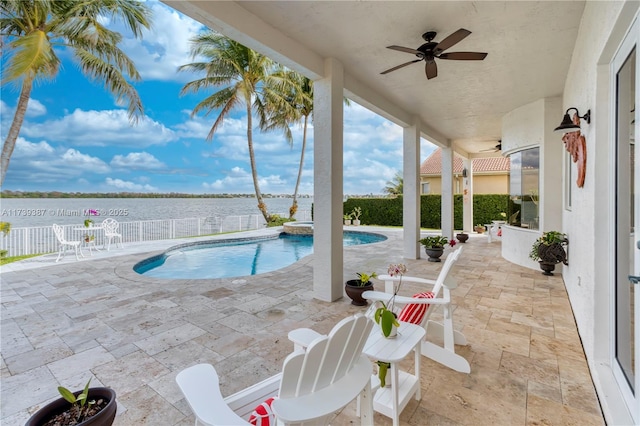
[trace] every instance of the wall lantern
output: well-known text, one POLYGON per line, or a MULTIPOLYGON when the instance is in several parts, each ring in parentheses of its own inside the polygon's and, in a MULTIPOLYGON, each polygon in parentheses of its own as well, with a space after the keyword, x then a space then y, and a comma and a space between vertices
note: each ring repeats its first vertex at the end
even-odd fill
POLYGON ((467 173, 468 173, 466 168, 463 168, 462 173, 462 177, 465 178, 467 177, 467 173))
POLYGON ((572 132, 580 130, 579 120, 572 119, 569 114, 570 110, 575 110, 576 116, 580 119, 584 119, 588 123, 590 123, 590 109, 584 116, 580 116, 579 112, 577 108, 572 107, 567 109, 565 113, 562 121, 560 125, 554 129, 554 132, 563 133, 572 132), (578 120, 578 124, 574 122, 578 120))
POLYGON ((590 123, 590 109, 584 116, 580 116, 579 112, 577 108, 572 107, 567 109, 563 118, 562 122, 558 127, 554 129, 554 132, 563 133, 562 139, 565 145, 565 149, 569 152, 573 161, 577 164, 577 176, 576 183, 578 187, 583 187, 585 182, 587 157, 586 142, 584 135, 581 132, 580 119, 584 119, 588 123, 590 123), (575 114, 572 119, 569 114, 570 110, 575 110, 575 114))

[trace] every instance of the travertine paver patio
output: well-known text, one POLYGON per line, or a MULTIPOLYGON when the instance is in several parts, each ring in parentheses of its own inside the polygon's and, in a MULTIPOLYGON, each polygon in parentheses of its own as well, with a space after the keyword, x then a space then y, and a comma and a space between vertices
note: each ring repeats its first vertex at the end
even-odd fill
MULTIPOLYGON (((361 311, 346 298, 330 304, 312 298, 312 260, 311 256, 281 271, 238 279, 194 280, 166 280, 145 278, 132 271, 134 263, 149 256, 149 246, 127 245, 124 250, 101 253, 86 261, 76 262, 73 256, 56 265, 47 258, 3 268, 1 278, 1 349, 1 425, 22 425, 33 411, 55 397, 58 384, 78 389, 92 376, 92 384, 113 387, 118 395, 119 411, 115 425, 192 425, 193 418, 173 379, 180 370, 198 362, 211 362, 221 374, 223 394, 232 393, 279 371, 284 357, 293 349, 285 334, 296 327, 310 327, 325 333, 342 317, 361 311)), ((412 401, 401 415, 401 424, 587 425, 604 424, 561 276, 547 277, 538 272, 514 265, 500 258, 500 242, 488 243, 485 236, 472 235, 452 273, 460 285, 453 292, 456 327, 462 330, 471 344, 456 349, 471 362, 471 374, 458 373, 423 357, 421 402, 412 401)), ((386 242, 345 249, 345 279, 351 279, 356 271, 384 271, 390 262, 406 262, 410 275, 435 277, 441 265, 421 260, 402 260, 401 230, 383 230, 390 237, 386 242)), ((358 424, 353 402, 332 423, 339 425, 358 424)), ((376 413, 375 424, 390 425, 390 419, 376 413)), ((153 245, 157 251, 176 242, 159 242, 153 245)), ((402 291, 409 294, 418 290, 407 285, 402 291)), ((412 356, 403 368, 411 368, 412 356)))

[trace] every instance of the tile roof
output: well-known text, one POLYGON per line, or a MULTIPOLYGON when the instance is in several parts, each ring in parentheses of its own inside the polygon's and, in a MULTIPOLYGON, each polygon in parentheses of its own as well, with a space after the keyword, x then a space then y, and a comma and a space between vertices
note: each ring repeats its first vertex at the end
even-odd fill
MULTIPOLYGON (((473 162, 473 173, 509 172, 510 168, 510 158, 501 156, 499 157, 477 158, 472 160, 473 162)), ((441 175, 441 149, 437 148, 421 165, 420 170, 420 174, 425 175, 441 175)), ((453 174, 461 174, 463 169, 463 163, 461 158, 457 156, 454 156, 453 174)))

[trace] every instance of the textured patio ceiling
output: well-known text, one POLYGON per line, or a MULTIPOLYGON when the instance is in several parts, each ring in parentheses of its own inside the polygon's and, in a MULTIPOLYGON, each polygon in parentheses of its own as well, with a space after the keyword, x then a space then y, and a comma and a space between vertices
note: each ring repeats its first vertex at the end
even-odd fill
POLYGON ((503 2, 427 1, 403 2, 313 2, 279 1, 233 2, 165 1, 170 5, 205 24, 313 78, 323 75, 323 59, 334 57, 344 65, 347 95, 367 107, 399 124, 405 124, 418 115, 424 124, 424 134, 440 145, 453 145, 458 152, 471 154, 493 147, 501 137, 501 119, 505 113, 540 98, 562 95, 564 85, 584 6, 584 1, 503 2), (415 48, 423 43, 421 36, 426 31, 438 31, 437 42, 460 28, 468 29, 472 34, 449 50, 489 52, 485 61, 437 60, 439 77, 429 80, 425 78, 424 62, 413 64, 383 76, 379 72, 416 58, 412 55, 387 49, 392 44, 415 48))

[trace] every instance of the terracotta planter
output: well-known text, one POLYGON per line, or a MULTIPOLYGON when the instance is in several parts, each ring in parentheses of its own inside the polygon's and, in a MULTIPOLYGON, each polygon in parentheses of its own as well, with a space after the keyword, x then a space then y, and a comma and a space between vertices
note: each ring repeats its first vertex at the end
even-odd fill
POLYGON ((350 297, 352 300, 351 304, 357 306, 364 306, 368 305, 368 301, 362 297, 362 293, 366 291, 373 291, 374 289, 373 285, 370 281, 366 286, 359 286, 360 280, 348 280, 345 285, 345 291, 348 297, 350 297))
POLYGON ((475 225, 474 230, 476 233, 483 234, 485 231, 485 227, 483 226, 476 226, 475 225))
MULTIPOLYGON (((117 409, 116 394, 114 390, 104 387, 89 388, 88 395, 90 399, 97 399, 102 398, 109 401, 106 407, 104 408, 94 416, 78 424, 78 426, 110 426, 114 421, 117 409)), ((36 412, 25 424, 25 426, 39 426, 45 423, 55 415, 67 410, 71 404, 62 398, 60 398, 48 404, 36 412)), ((83 391, 78 391, 74 393, 75 397, 83 391)))
POLYGON ((434 247, 436 248, 429 247, 425 247, 425 251, 428 256, 429 256, 428 261, 433 262, 441 262, 441 261, 440 257, 443 255, 444 249, 443 247, 434 247))

